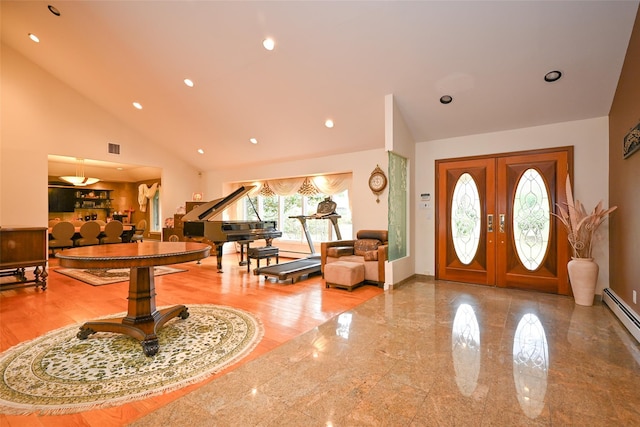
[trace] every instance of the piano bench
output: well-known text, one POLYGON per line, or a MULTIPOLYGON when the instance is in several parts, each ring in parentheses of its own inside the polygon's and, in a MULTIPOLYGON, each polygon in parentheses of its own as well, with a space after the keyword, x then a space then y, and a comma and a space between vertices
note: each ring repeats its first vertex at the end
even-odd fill
POLYGON ((267 265, 270 265, 270 259, 274 257, 276 258, 276 263, 279 263, 279 248, 271 246, 266 246, 264 247, 256 247, 247 249, 247 270, 249 273, 250 269, 251 259, 256 259, 257 263, 257 268, 260 269, 260 259, 267 259, 267 265))

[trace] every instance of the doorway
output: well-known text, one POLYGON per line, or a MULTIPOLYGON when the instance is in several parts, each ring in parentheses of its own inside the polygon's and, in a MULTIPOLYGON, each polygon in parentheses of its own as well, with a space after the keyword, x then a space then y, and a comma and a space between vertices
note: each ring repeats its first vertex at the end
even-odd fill
POLYGON ((557 218, 551 214, 556 211, 556 203, 566 203, 565 185, 566 177, 573 165, 573 146, 559 148, 442 160, 436 160, 436 279, 570 295, 570 290, 566 266, 570 256, 566 232, 557 218))

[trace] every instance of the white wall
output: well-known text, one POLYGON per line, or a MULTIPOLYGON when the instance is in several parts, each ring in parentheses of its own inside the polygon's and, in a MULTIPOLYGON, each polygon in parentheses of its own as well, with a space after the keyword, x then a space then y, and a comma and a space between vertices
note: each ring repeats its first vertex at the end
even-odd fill
MULTIPOLYGON (((608 201, 608 117, 601 117, 592 119, 561 123, 550 125, 417 143, 416 148, 416 162, 415 173, 417 189, 415 193, 428 193, 435 194, 435 182, 434 161, 440 159, 565 146, 574 146, 574 197, 584 203, 587 210, 592 210, 600 200, 608 201)), ((435 221, 433 217, 427 218, 427 211, 416 209, 416 226, 413 234, 416 241, 417 254, 415 268, 416 274, 434 275, 435 267, 435 221)), ((594 256, 600 267, 600 271, 597 292, 608 286, 609 278, 608 233, 606 221, 600 229, 601 240, 594 249, 594 256)))
POLYGON ((46 226, 48 217, 47 172, 47 154, 54 154, 163 168, 161 207, 163 217, 172 217, 176 207, 191 199, 192 192, 202 191, 199 177, 195 168, 178 160, 165 149, 159 149, 154 143, 129 128, 95 104, 7 46, 1 45, 1 84, 0 179, 0 225, 46 226), (107 142, 114 142, 121 145, 121 156, 107 154, 107 142))

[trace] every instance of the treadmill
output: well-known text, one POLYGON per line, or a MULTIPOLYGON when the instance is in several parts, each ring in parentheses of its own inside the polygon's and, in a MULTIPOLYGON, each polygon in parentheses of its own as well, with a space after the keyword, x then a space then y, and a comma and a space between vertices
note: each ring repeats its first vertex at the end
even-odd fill
POLYGON ((254 275, 263 275, 266 277, 274 277, 281 281, 285 281, 290 279, 292 284, 296 282, 300 277, 320 273, 321 271, 321 259, 320 255, 316 253, 307 224, 307 219, 321 219, 331 221, 338 241, 342 239, 339 227, 337 222, 340 217, 335 211, 337 205, 329 198, 327 198, 319 203, 317 211, 315 214, 307 216, 301 215, 288 217, 297 219, 301 222, 310 250, 310 254, 307 258, 290 261, 258 268, 254 270, 254 275))

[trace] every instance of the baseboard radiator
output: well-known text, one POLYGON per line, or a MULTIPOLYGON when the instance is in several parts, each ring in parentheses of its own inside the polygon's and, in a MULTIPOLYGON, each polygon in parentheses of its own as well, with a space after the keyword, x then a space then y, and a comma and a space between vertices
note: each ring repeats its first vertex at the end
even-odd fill
POLYGON ((603 292, 603 301, 612 311, 635 338, 640 343, 640 319, 636 313, 621 299, 617 295, 614 291, 607 287, 603 292))

